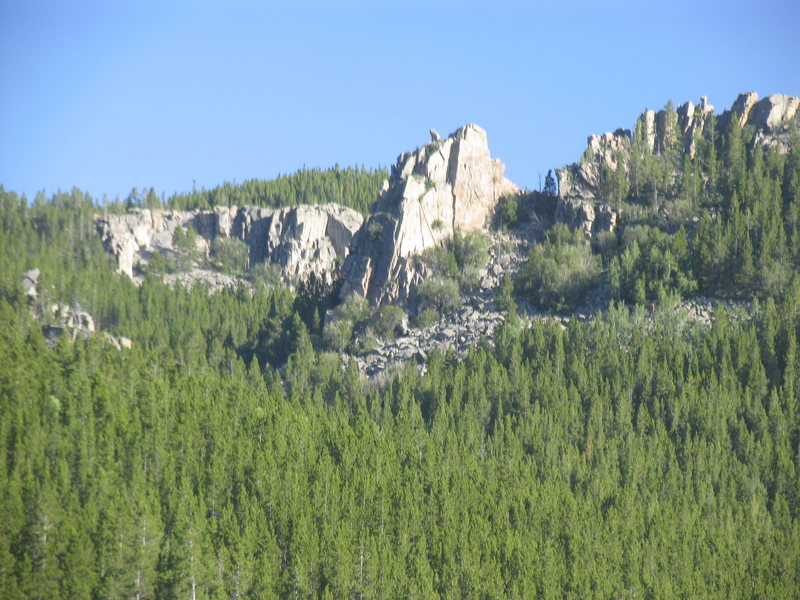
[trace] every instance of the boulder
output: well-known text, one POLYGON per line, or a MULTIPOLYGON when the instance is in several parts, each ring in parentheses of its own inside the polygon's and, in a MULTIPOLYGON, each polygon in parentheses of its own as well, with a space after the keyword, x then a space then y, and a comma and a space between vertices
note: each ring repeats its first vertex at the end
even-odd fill
POLYGON ((597 204, 573 198, 564 198, 558 197, 555 216, 556 221, 567 224, 570 228, 581 230, 588 239, 598 232, 603 231, 613 231, 616 226, 618 215, 616 211, 606 204, 597 204))
POLYGON ((503 195, 519 193, 519 189, 504 177, 504 165, 490 156, 486 132, 476 125, 467 125, 443 140, 433 140, 415 151, 401 154, 392 168, 391 179, 374 206, 372 213, 354 237, 342 270, 343 279, 342 298, 355 294, 365 297, 375 305, 408 300, 425 270, 416 258, 426 249, 445 242, 458 230, 465 232, 488 227, 498 202, 503 195))
POLYGON ((779 94, 773 94, 754 104, 748 120, 748 124, 755 126, 756 129, 763 130, 768 133, 776 133, 782 130, 788 123, 794 119, 797 114, 800 103, 800 98, 779 94))
POLYGON ((37 287, 40 274, 40 270, 36 268, 26 271, 23 275, 22 284, 25 295, 34 300, 38 297, 38 291, 37 287))

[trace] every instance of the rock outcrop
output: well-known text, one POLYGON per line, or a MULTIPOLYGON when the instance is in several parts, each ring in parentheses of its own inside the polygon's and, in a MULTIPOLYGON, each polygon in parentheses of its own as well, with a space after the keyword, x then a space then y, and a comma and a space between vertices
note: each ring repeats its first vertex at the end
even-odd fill
POLYGON ((96 328, 94 319, 91 314, 81 308, 59 303, 40 303, 39 285, 40 269, 31 269, 23 274, 22 285, 29 302, 31 314, 42 323, 42 332, 49 345, 54 346, 65 334, 73 344, 79 338, 86 339, 96 335, 119 350, 132 347, 132 340, 123 336, 115 336, 105 331, 101 331, 96 328))
POLYGON ((343 261, 348 254, 351 240, 362 224, 364 218, 356 211, 334 204, 324 206, 301 206, 280 210, 271 216, 266 233, 265 252, 270 261, 279 265, 285 278, 291 282, 303 280, 313 274, 319 279, 331 283, 336 261, 343 261))
POLYGON ((567 224, 571 229, 580 229, 588 239, 602 231, 612 231, 617 227, 618 213, 606 204, 595 204, 580 199, 559 197, 556 204, 555 215, 555 221, 567 224))
MULTIPOLYGON (((658 111, 646 110, 638 117, 636 133, 621 129, 611 133, 589 136, 587 143, 588 147, 580 162, 556 170, 559 186, 559 194, 562 198, 595 203, 607 202, 608 187, 605 183, 617 173, 618 169, 624 169, 626 178, 631 166, 631 153, 657 155, 677 146, 692 158, 696 155, 698 143, 707 133, 714 116, 714 107, 709 104, 706 97, 702 97, 698 105, 686 102, 673 111, 668 109, 658 111)), ((786 151, 791 124, 798 122, 799 98, 777 94, 759 100, 755 92, 740 94, 729 110, 722 113, 717 120, 717 134, 722 135, 734 120, 742 127, 751 126, 755 129, 754 143, 786 151)))
POLYGON ((351 239, 363 222, 363 218, 357 211, 334 204, 319 206, 300 206, 282 209, 251 207, 217 207, 212 210, 178 211, 137 209, 122 215, 96 216, 96 226, 106 248, 118 260, 118 270, 135 280, 135 274, 140 265, 145 265, 152 254, 174 252, 175 229, 192 227, 197 233, 196 241, 198 253, 207 254, 215 238, 237 238, 248 244, 250 265, 269 260, 280 266, 285 282, 294 284, 313 275, 329 281, 337 265, 347 256, 351 239))
POLYGON ((800 98, 781 94, 773 94, 755 103, 748 114, 747 125, 752 125, 756 131, 753 142, 767 148, 774 148, 781 152, 787 152, 789 137, 792 125, 800 126, 800 98))
POLYGON ((416 258, 426 249, 449 240, 457 229, 464 232, 487 227, 492 220, 498 201, 505 195, 518 193, 519 189, 504 177, 504 165, 490 156, 486 132, 476 125, 466 125, 442 141, 432 134, 432 141, 414 151, 400 155, 370 216, 353 239, 351 251, 342 268, 343 281, 342 298, 357 293, 375 305, 408 300, 423 275, 423 269, 416 258))
POLYGON ((40 275, 40 269, 32 269, 23 273, 22 285, 26 296, 31 300, 36 300, 38 296, 38 282, 40 275))

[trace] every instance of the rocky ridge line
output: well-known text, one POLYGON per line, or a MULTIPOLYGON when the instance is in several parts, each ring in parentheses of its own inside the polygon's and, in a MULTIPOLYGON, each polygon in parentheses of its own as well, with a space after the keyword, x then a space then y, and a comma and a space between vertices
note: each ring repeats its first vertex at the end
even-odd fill
MULTIPOLYGON (((634 140, 631 131, 626 129, 618 129, 614 132, 588 136, 586 150, 583 160, 556 170, 560 197, 577 201, 604 201, 601 178, 605 175, 613 174, 621 167, 627 170, 634 140)), ((741 93, 729 110, 724 111, 717 119, 717 130, 723 132, 734 118, 741 127, 752 126, 755 132, 753 143, 782 152, 787 151, 790 132, 793 123, 797 124, 800 105, 800 98, 779 94, 773 94, 760 100, 756 92, 741 93)), ((677 108, 674 113, 676 132, 669 122, 668 110, 645 110, 637 120, 642 136, 643 150, 651 154, 660 154, 675 142, 679 142, 690 157, 694 158, 699 141, 710 124, 714 115, 714 107, 709 104, 706 97, 702 97, 698 106, 688 101, 677 108), (670 139, 676 133, 679 139, 670 139)))
MULTIPOLYGON (((176 229, 193 227, 197 234, 196 243, 198 253, 208 255, 213 241, 218 238, 235 238, 243 241, 248 245, 250 265, 268 261, 279 265, 284 281, 291 286, 314 275, 330 284, 337 263, 343 261, 347 255, 352 237, 362 224, 363 218, 357 211, 332 203, 327 205, 305 205, 280 209, 256 207, 216 207, 212 210, 177 211, 154 209, 135 209, 124 214, 96 216, 95 223, 105 247, 117 260, 118 270, 138 282, 141 278, 138 273, 154 253, 169 253, 175 250, 173 239, 176 229)), ((228 281, 234 283, 239 280, 213 280, 211 284, 223 285, 228 281)), ((196 278, 204 277, 201 271, 195 274, 196 278)))

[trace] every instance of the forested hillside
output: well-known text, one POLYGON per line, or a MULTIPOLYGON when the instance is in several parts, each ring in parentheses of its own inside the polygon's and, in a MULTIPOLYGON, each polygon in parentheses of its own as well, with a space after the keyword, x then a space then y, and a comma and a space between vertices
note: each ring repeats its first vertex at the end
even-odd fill
MULTIPOLYGON (((412 363, 372 381, 361 376, 352 355, 334 352, 322 317, 339 299, 330 288, 265 286, 218 291, 167 287, 158 273, 148 273, 139 287, 117 272, 94 229, 93 215, 106 209, 80 190, 28 201, 0 189, 0 598, 634 598, 796 598, 800 583, 800 149, 795 135, 785 152, 753 143, 753 134, 734 125, 709 129, 693 158, 676 147, 622 157, 628 169, 606 177, 601 200, 620 211, 619 227, 590 239, 561 225, 548 230, 521 269, 515 297, 568 313, 587 289, 605 285, 615 301, 592 320, 568 322, 517 314, 512 281, 503 279, 504 322, 494 336, 464 353, 432 352, 423 371, 412 363), (98 328, 131 338, 132 348, 119 350, 98 335, 52 342, 42 334, 58 302, 89 310, 98 328), (746 300, 752 313, 733 319, 719 306, 707 327, 676 309, 676 299, 701 293, 746 300), (22 287, 23 272, 40 268, 36 297, 22 287)), ((364 210, 375 195, 383 171, 305 172, 273 182, 227 186, 169 200, 175 209, 239 203, 311 203, 332 200, 364 210)), ((464 263, 464 237, 424 257, 448 267, 455 310, 474 265, 464 263)), ((523 203, 553 199, 545 192, 513 199, 521 206, 503 205, 513 228, 530 216, 523 203)), ((429 305, 444 311, 433 289, 429 305)))
POLYGON ((251 179, 241 183, 227 182, 208 190, 203 189, 185 193, 177 193, 165 199, 159 197, 153 189, 141 192, 134 189, 124 201, 114 207, 119 210, 132 207, 165 208, 179 210, 208 209, 217 206, 251 205, 278 208, 303 204, 316 204, 335 203, 355 209, 364 214, 368 212, 370 204, 374 202, 382 181, 388 177, 388 172, 383 168, 372 169, 336 166, 328 169, 304 168, 294 173, 269 180, 251 179))
POLYGON ((742 128, 735 113, 720 124, 712 114, 703 132, 690 137, 691 150, 686 148, 678 130, 678 117, 670 102, 660 114, 665 124, 660 134, 663 144, 650 147, 645 119, 640 118, 630 138, 619 134, 602 156, 590 147, 573 170, 596 169, 597 179, 590 204, 601 205, 614 213, 617 226, 611 231, 600 231, 592 236, 593 257, 582 249, 583 239, 551 233, 534 249, 517 287, 544 307, 560 310, 572 310, 591 286, 605 279, 614 298, 630 304, 658 302, 670 295, 686 298, 698 295, 744 299, 780 297, 796 286, 800 259, 800 138, 797 118, 787 126, 786 142, 764 144, 763 134, 749 125, 742 128), (541 273, 556 273, 545 281, 541 273), (596 260, 602 260, 602 269, 597 268, 596 260))
POLYGON ((383 389, 371 387, 335 356, 315 354, 302 327, 283 375, 236 358, 213 367, 203 352, 148 344, 143 334, 132 351, 121 353, 97 342, 48 348, 23 308, 3 299, 0 436, 3 520, 0 529, 0 580, 4 597, 48 598, 131 597, 369 597, 794 597, 800 583, 800 521, 797 304, 763 304, 755 321, 741 326, 718 314, 710 331, 681 330, 666 313, 649 326, 643 318, 619 309, 590 325, 575 325, 564 331, 552 324, 519 331, 510 321, 499 336, 497 350, 477 349, 457 364, 451 356, 433 356, 424 378, 408 367, 383 389))

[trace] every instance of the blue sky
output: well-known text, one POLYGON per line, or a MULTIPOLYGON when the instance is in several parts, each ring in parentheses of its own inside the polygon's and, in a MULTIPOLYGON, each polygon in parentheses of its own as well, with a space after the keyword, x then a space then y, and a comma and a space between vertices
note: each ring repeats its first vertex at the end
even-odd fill
POLYGON ((589 134, 632 126, 643 108, 661 108, 670 98, 677 104, 706 95, 718 111, 729 107, 740 91, 800 95, 800 4, 797 0, 648 2, 627 0, 535 2, 458 0, 252 2, 61 0, 0 0, 0 184, 31 197, 40 189, 49 193, 77 186, 97 197, 125 197, 134 186, 170 193, 292 172, 304 166, 389 165, 399 153, 425 143, 431 126, 444 134, 472 121, 488 130, 491 152, 507 165, 507 176, 522 187, 536 188, 548 169, 579 159, 589 134))

